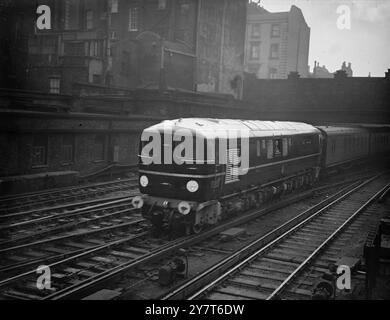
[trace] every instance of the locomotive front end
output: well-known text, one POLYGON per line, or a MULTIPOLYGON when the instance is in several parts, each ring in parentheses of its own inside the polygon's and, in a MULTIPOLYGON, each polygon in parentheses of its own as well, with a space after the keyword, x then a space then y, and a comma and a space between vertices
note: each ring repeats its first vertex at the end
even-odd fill
POLYGON ((133 205, 137 208, 141 208, 143 216, 153 225, 155 232, 160 234, 166 232, 170 234, 199 232, 207 224, 216 224, 220 219, 220 205, 216 199, 223 177, 223 168, 216 165, 214 159, 210 159, 214 149, 203 135, 186 126, 185 130, 180 124, 180 120, 166 121, 160 124, 144 130, 141 139, 139 159, 139 186, 142 196, 138 196, 133 199, 133 205))

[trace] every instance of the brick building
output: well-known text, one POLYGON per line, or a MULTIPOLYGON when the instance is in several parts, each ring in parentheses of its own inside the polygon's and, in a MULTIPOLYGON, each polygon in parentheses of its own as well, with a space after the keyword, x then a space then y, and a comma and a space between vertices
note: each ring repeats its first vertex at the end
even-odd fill
POLYGON ((286 79, 289 72, 298 72, 301 77, 307 77, 309 72, 308 62, 310 35, 310 30, 300 9, 293 5, 289 12, 269 12, 263 8, 253 3, 248 4, 247 21, 247 27, 245 47, 245 71, 254 74, 260 79, 286 79))
POLYGON ((27 86, 28 72, 28 38, 31 31, 34 19, 34 13, 36 9, 33 2, 28 0, 20 0, 16 1, 10 0, 0 0, 0 87, 17 88, 23 88, 27 86))
POLYGON ((0 89, 0 172, 0 192, 25 191, 62 185, 59 181, 67 182, 78 173, 83 176, 88 176, 114 166, 126 169, 137 163, 138 145, 142 129, 162 120, 186 117, 229 118, 300 121, 316 124, 344 122, 389 123, 390 115, 388 107, 390 78, 389 70, 384 78, 369 78, 347 77, 345 72, 339 71, 333 79, 314 79, 294 77, 287 79, 255 79, 254 74, 247 74, 253 79, 245 79, 244 100, 237 100, 230 97, 175 90, 138 89, 134 90, 115 89, 93 84, 74 84, 73 89, 83 95, 66 95, 4 89, 0 89), (27 180, 31 181, 31 189, 19 189, 16 182, 27 180))
POLYGON ((255 119, 257 111, 243 102, 232 98, 184 91, 147 89, 128 90, 108 88, 91 84, 76 84, 75 89, 85 94, 81 96, 44 93, 44 92, 0 89, 0 151, 0 193, 31 191, 75 183, 78 176, 95 176, 101 172, 110 172, 112 167, 114 171, 127 172, 137 164, 140 136, 144 128, 167 119, 196 116, 218 118, 222 116, 233 118, 241 117, 255 119))
POLYGON ((29 88, 54 93, 72 93, 73 83, 92 83, 100 85, 130 88, 176 88, 204 92, 213 92, 230 94, 241 98, 242 91, 246 13, 246 0, 240 0, 83 0, 66 0, 62 1, 44 0, 37 2, 50 6, 52 13, 52 30, 37 31, 29 37, 29 88))

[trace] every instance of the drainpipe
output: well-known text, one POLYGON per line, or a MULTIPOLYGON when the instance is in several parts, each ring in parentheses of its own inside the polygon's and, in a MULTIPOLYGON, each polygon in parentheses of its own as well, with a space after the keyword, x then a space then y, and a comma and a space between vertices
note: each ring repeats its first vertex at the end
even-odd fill
POLYGON ((165 40, 161 39, 161 51, 160 70, 160 74, 159 85, 159 89, 161 92, 166 90, 165 67, 164 68, 165 56, 165 52, 164 41, 165 40))
POLYGON ((222 30, 221 35, 220 54, 219 68, 218 83, 218 92, 221 92, 222 90, 222 80, 223 66, 224 50, 224 46, 225 40, 224 42, 225 28, 226 13, 227 7, 227 0, 224 0, 223 14, 222 19, 222 30))
POLYGON ((299 26, 298 35, 297 51, 296 66, 296 70, 294 71, 298 72, 299 57, 300 49, 300 42, 301 30, 301 26, 299 26))
POLYGON ((195 32, 195 53, 194 51, 195 56, 193 66, 194 64, 193 81, 193 89, 196 93, 197 90, 198 76, 198 66, 200 62, 199 55, 198 57, 199 51, 199 38, 200 22, 201 10, 202 0, 198 0, 197 5, 196 29, 195 32))

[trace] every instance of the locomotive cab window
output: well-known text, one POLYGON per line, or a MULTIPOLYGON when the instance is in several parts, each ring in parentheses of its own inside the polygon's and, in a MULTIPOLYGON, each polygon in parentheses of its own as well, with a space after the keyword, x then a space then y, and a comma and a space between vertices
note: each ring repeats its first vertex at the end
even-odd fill
POLYGON ((276 139, 275 142, 275 149, 274 147, 275 154, 274 152, 275 157, 280 157, 282 154, 282 139, 276 139))

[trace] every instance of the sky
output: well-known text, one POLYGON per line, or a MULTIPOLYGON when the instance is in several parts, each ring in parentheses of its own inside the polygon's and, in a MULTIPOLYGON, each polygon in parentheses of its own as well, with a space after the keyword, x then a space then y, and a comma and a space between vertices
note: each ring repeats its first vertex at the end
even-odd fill
POLYGON ((341 68, 342 61, 352 62, 353 75, 365 77, 370 73, 374 77, 384 77, 384 73, 390 68, 390 0, 261 0, 261 4, 267 11, 274 12, 288 11, 293 4, 301 9, 307 23, 311 29, 309 56, 310 71, 313 69, 315 59, 321 66, 325 65, 331 73, 341 68), (341 14, 337 13, 338 7, 345 5, 350 9, 350 29, 340 29, 337 23, 341 14))

